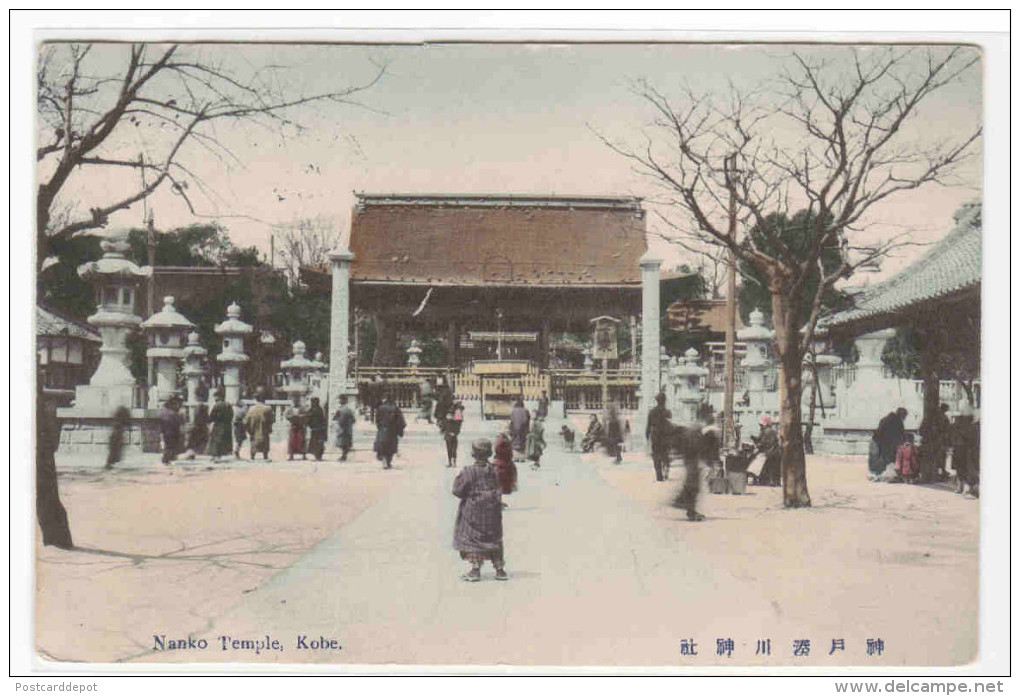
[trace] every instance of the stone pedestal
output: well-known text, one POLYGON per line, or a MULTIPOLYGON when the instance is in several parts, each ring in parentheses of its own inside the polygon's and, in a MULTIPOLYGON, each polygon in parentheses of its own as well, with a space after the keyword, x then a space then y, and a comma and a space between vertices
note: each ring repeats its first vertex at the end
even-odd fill
POLYGON ((205 374, 204 362, 208 352, 204 347, 200 345, 198 332, 191 332, 188 337, 188 342, 184 349, 184 363, 183 374, 187 383, 188 400, 185 405, 187 409, 189 422, 193 421, 195 411, 198 405, 197 395, 201 381, 205 374))
POLYGON ((223 350, 217 357, 217 361, 222 365, 225 400, 227 404, 237 404, 241 398, 241 366, 249 360, 244 350, 244 338, 253 332, 253 327, 240 320, 241 308, 236 302, 230 305, 227 310, 227 320, 215 327, 215 332, 223 338, 223 350))

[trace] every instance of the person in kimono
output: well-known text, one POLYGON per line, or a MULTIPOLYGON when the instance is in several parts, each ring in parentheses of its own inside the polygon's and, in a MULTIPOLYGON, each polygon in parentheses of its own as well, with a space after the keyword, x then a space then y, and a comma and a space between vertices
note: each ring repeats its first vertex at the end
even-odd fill
POLYGON ((265 403, 265 394, 263 389, 259 388, 256 393, 256 403, 250 407, 245 418, 245 425, 249 438, 251 460, 254 462, 256 453, 262 453, 265 461, 271 461, 269 455, 271 431, 276 418, 272 408, 265 403))
POLYGON ((505 569, 501 498, 500 488, 494 468, 487 462, 493 451, 492 444, 488 439, 481 438, 474 441, 471 448, 473 463, 460 471, 454 480, 452 492, 459 502, 455 525, 453 546, 470 565, 468 572, 462 576, 463 581, 476 582, 481 581, 481 568, 485 561, 490 561, 495 569, 495 580, 505 581, 509 577, 505 569))
POLYGON ((209 446, 209 452, 212 457, 213 461, 218 461, 222 458, 231 456, 233 449, 233 439, 232 435, 233 421, 233 408, 225 402, 225 395, 223 389, 218 389, 215 394, 215 402, 209 416, 212 427, 209 446))
POLYGON ((342 394, 339 398, 339 407, 334 414, 333 419, 335 426, 335 446, 342 451, 339 461, 346 461, 353 444, 353 430, 356 418, 353 411, 348 405, 348 397, 342 394))

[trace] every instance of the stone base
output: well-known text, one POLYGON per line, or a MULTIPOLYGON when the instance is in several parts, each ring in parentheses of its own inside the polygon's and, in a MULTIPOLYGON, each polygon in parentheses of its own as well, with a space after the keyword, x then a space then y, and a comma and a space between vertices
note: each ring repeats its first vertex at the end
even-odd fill
MULTIPOLYGON (((58 409, 58 417, 62 423, 61 428, 59 453, 105 455, 109 447, 109 442, 113 429, 113 417, 79 412, 78 408, 58 409)), ((142 409, 133 409, 124 436, 124 455, 144 453, 157 453, 161 451, 160 423, 157 415, 153 412, 142 409)))

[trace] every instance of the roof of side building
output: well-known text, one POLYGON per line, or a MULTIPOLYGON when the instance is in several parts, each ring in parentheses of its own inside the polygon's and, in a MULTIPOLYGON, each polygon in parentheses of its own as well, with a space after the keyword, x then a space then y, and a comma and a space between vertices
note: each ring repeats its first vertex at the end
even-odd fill
POLYGON ((967 204, 956 214, 954 228, 922 257, 906 268, 885 281, 861 291, 854 299, 854 306, 822 321, 821 325, 828 327, 844 325, 881 315, 895 314, 923 302, 945 298, 981 285, 982 275, 982 233, 980 204, 967 204))

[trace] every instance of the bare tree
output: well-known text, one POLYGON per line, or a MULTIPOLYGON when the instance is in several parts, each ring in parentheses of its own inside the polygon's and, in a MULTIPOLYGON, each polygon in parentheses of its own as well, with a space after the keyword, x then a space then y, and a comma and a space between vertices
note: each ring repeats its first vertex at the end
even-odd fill
POLYGON ((204 45, 47 43, 41 49, 37 71, 39 128, 37 154, 38 171, 37 218, 38 269, 42 268, 51 245, 49 240, 103 227, 110 215, 142 201, 161 187, 170 186, 194 214, 196 193, 212 197, 215 193, 196 173, 194 163, 210 156, 228 164, 241 162, 225 143, 224 127, 251 124, 282 135, 302 129, 295 116, 299 107, 320 104, 358 104, 356 96, 376 83, 385 71, 383 67, 365 83, 310 94, 298 93, 284 66, 272 65, 257 69, 222 49, 214 60, 204 45), (139 178, 126 187, 92 186, 80 210, 60 216, 68 204, 60 195, 79 196, 74 180, 91 181, 115 171, 134 171, 139 178))
POLYGON ((284 271, 291 285, 298 284, 301 266, 328 267, 330 263, 328 254, 340 244, 342 232, 341 227, 334 218, 320 216, 313 218, 304 218, 290 223, 273 226, 274 238, 279 244, 280 253, 284 263, 284 271))
POLYGON ((972 153, 981 135, 981 126, 952 138, 937 138, 912 121, 932 94, 956 81, 980 61, 975 50, 963 47, 829 48, 823 61, 819 52, 789 54, 772 85, 753 93, 731 86, 725 94, 700 94, 687 87, 673 100, 644 80, 635 84, 634 92, 652 108, 655 117, 641 145, 620 144, 600 135, 604 142, 665 190, 683 219, 674 223, 676 233, 712 248, 725 250, 761 271, 770 289, 779 365, 784 507, 810 506, 801 426, 802 362, 821 314, 823 294, 863 265, 872 265, 904 241, 901 235, 870 243, 862 241, 871 209, 894 196, 926 185, 952 183, 957 166, 972 153), (765 221, 770 214, 787 214, 803 209, 814 223, 804 231, 803 243, 795 250, 765 221), (812 278, 820 278, 805 316, 798 301, 812 278), (842 261, 834 271, 823 268, 822 254, 837 250, 842 261), (750 225, 765 232, 763 240, 746 233, 750 225))

